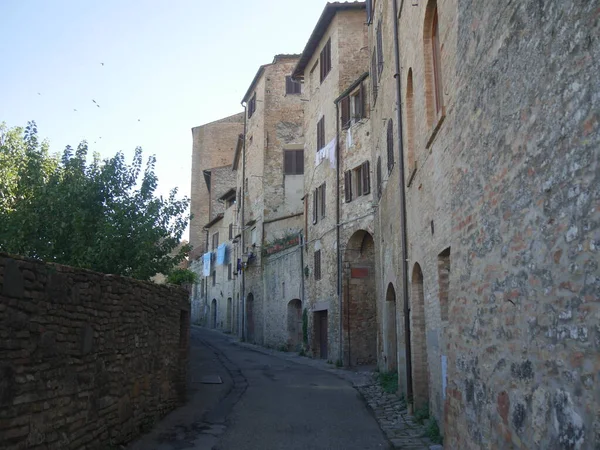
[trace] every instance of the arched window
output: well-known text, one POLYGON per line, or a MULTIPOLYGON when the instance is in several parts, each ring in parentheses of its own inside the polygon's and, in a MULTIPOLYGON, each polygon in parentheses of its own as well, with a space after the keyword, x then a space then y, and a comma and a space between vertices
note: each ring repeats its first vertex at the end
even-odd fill
POLYGON ((441 71, 441 59, 439 30, 437 0, 429 0, 426 10, 424 28, 424 42, 425 64, 427 115, 431 126, 443 113, 443 93, 441 71))
POLYGON ((412 68, 408 72, 406 99, 406 115, 407 131, 406 135, 407 139, 407 162, 408 174, 407 181, 409 181, 413 170, 415 169, 415 136, 414 113, 413 77, 412 68))
POLYGON ((387 128, 387 158, 388 174, 392 171, 394 164, 394 140, 393 123, 392 119, 389 118, 387 128))

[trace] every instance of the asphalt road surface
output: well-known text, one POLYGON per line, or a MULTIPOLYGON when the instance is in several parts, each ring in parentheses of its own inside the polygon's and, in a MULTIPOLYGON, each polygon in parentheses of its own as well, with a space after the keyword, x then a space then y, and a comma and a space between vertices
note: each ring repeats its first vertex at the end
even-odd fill
POLYGON ((352 450, 389 449, 388 442, 357 391, 347 382, 326 371, 261 353, 234 343, 228 337, 213 331, 192 327, 189 402, 166 418, 153 431, 130 446, 130 450, 172 450, 195 449, 236 450, 302 450, 319 449, 352 450), (200 382, 207 376, 220 376, 223 384, 207 384, 200 382))

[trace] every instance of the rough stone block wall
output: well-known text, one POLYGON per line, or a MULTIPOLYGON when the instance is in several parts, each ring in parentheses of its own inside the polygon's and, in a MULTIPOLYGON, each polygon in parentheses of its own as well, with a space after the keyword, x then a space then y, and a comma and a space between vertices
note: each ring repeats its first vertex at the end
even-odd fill
POLYGON ((189 309, 188 292, 184 289, 67 267, 0 255, 0 447, 9 450, 31 448, 58 449, 106 449, 131 440, 139 434, 150 429, 154 423, 184 401, 189 334, 189 309))
POLYGON ((448 424, 446 441, 451 448, 597 449, 600 441, 600 275, 598 250, 600 238, 600 129, 600 99, 598 83, 600 48, 600 10, 597 2, 566 0, 541 2, 530 0, 508 4, 459 1, 458 6, 457 76, 461 87, 457 95, 453 127, 456 131, 456 142, 452 143, 455 168, 452 184, 453 234, 450 316, 450 366, 446 420, 448 424))
POLYGON ((239 113, 192 129, 193 146, 192 150, 191 199, 190 211, 192 215, 190 222, 190 244, 194 248, 204 243, 204 234, 202 228, 209 220, 209 195, 203 174, 203 170, 232 164, 233 158, 239 135, 243 133, 244 113, 239 113))

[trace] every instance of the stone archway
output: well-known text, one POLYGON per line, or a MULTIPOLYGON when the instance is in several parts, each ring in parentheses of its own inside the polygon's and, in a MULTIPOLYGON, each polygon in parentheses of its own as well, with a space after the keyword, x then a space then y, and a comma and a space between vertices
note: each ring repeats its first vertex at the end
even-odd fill
POLYGON ((343 286, 344 304, 343 313, 344 347, 345 363, 349 365, 366 365, 375 364, 377 360, 377 330, 374 261, 374 241, 372 235, 364 230, 359 230, 352 235, 347 244, 344 254, 344 275, 343 286))
POLYGON ((427 353, 425 307, 423 280, 423 274, 420 266, 417 262, 413 269, 412 276, 410 302, 411 356, 413 395, 414 405, 416 409, 429 405, 429 373, 427 353))
POLYGON ((213 299, 211 303, 211 307, 210 311, 211 313, 210 318, 211 316, 211 321, 210 325, 212 329, 217 327, 217 303, 216 299, 213 299))
POLYGON ((386 359, 385 363, 387 371, 398 371, 397 363, 398 364, 397 356, 398 354, 397 347, 397 321, 396 298, 395 290, 393 284, 389 283, 386 294, 385 311, 385 345, 386 359))
POLYGON ((252 293, 249 293, 247 297, 246 304, 246 328, 247 332, 246 336, 246 340, 250 342, 254 342, 254 298, 252 293))
POLYGON ((287 312, 288 348, 293 351, 298 351, 302 341, 302 302, 298 299, 294 299, 289 302, 287 308, 287 312))

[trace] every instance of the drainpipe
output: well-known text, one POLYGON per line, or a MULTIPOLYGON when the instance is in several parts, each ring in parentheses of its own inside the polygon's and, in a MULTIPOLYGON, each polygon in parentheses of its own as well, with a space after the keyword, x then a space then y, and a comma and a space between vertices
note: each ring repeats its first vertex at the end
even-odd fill
POLYGON ((336 106, 336 181, 335 185, 336 193, 336 239, 337 261, 337 284, 339 311, 339 361, 343 361, 343 307, 342 284, 342 261, 340 243, 340 191, 339 187, 340 177, 340 141, 339 137, 340 133, 339 118, 339 104, 336 100, 335 104, 336 106))
MULTIPOLYGON (((247 105, 245 101, 242 101, 241 104, 244 109, 243 145, 242 148, 242 179, 241 202, 241 248, 242 262, 245 245, 245 191, 246 187, 245 176, 246 156, 247 110, 247 105)), ((245 271, 243 267, 243 261, 242 263, 241 286, 242 307, 241 316, 241 326, 240 328, 243 341, 246 340, 247 336, 246 324, 246 305, 245 282, 245 271)))
MULTIPOLYGON (((398 6, 395 0, 391 0, 393 8, 395 63, 396 94, 398 137, 399 161, 400 221, 402 227, 401 234, 402 258, 401 265, 403 285, 403 294, 405 329, 406 374, 407 386, 407 400, 411 403, 413 398, 412 377, 412 362, 410 334, 410 312, 408 290, 408 265, 407 234, 406 227, 407 223, 404 161, 401 94, 401 79, 400 60, 399 37, 398 23, 399 19, 398 14, 398 6)), ((402 0, 400 6, 401 12, 404 1, 402 0)))

